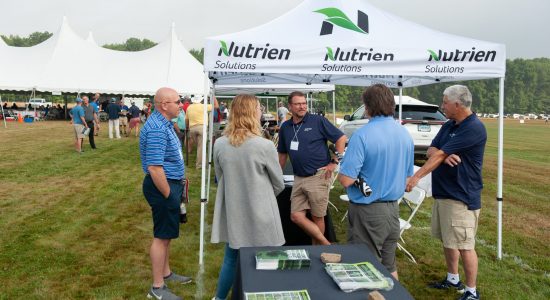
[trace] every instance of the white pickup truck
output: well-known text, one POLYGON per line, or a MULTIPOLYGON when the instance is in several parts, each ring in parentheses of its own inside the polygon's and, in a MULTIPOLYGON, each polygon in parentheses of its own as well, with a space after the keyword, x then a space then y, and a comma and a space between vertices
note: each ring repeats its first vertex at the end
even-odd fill
POLYGON ((52 105, 52 102, 46 102, 46 100, 42 98, 31 98, 28 103, 30 104, 32 108, 38 108, 41 106, 46 107, 48 104, 51 108, 52 105))

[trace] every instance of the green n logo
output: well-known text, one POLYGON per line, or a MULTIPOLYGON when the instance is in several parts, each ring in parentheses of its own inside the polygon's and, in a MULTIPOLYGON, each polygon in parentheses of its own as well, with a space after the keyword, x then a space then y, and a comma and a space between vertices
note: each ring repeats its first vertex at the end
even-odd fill
POLYGON ((332 34, 332 32, 334 25, 350 30, 358 32, 364 34, 368 34, 368 15, 358 9, 357 25, 353 23, 347 15, 337 8, 331 7, 315 10, 314 12, 323 14, 328 18, 323 21, 321 29, 320 35, 325 35, 332 34))
POLYGON ((335 61, 335 59, 333 51, 331 47, 326 47, 327 49, 327 53, 325 59, 325 61, 329 59, 332 61, 335 61))
POLYGON ((221 46, 219 51, 218 56, 221 56, 222 52, 225 56, 229 56, 229 51, 227 45, 225 41, 220 40, 221 46))
POLYGON ((440 61, 440 59, 439 55, 434 52, 433 50, 429 49, 426 50, 430 53, 430 56, 428 60, 428 61, 432 61, 432 59, 435 61, 440 61))

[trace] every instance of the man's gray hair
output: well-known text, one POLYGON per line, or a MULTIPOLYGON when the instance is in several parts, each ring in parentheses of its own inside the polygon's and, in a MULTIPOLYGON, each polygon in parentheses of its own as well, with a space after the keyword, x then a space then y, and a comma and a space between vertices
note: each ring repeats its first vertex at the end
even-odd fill
POLYGON ((449 87, 444 90, 443 95, 447 97, 448 100, 455 102, 457 101, 461 103, 461 105, 467 108, 470 108, 472 103, 472 96, 467 86, 461 85, 454 85, 449 87))

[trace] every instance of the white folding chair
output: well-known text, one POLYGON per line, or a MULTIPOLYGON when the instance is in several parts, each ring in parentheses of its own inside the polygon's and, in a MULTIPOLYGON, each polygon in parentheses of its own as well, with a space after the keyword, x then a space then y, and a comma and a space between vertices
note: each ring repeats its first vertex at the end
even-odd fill
MULTIPOLYGON (((339 199, 341 200, 349 203, 349 198, 347 194, 343 194, 345 195, 340 195, 339 199)), ((345 213, 341 220, 342 223, 348 215, 349 211, 349 208, 345 213)))
MULTIPOLYGON (((409 207, 411 211, 410 215, 406 220, 399 217, 400 229, 400 238, 403 244, 406 244, 402 237, 403 232, 412 227, 411 222, 420 207, 426 196, 426 191, 415 186, 411 192, 406 192, 403 197, 401 202, 405 203, 409 207)), ((403 245, 398 242, 397 247, 404 252, 410 258, 412 262, 417 263, 413 256, 403 245)))

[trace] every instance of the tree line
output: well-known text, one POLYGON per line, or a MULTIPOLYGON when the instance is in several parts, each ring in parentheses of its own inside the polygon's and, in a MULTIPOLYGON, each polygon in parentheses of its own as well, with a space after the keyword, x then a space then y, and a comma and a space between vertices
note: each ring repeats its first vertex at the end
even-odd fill
MULTIPOLYGON (((550 113, 550 58, 537 58, 535 59, 507 59, 504 97, 505 113, 550 113)), ((429 103, 437 104, 441 102, 443 90, 449 85, 457 83, 467 85, 471 90, 473 97, 473 110, 477 112, 490 113, 498 113, 498 79, 490 79, 486 80, 477 80, 429 85, 404 89, 402 93, 429 103)), ((361 105, 361 97, 364 87, 358 87, 338 85, 335 92, 336 106, 339 111, 350 112, 361 105)), ((15 35, 0 35, 7 45, 19 47, 28 47, 38 44, 51 37, 53 33, 45 32, 35 32, 26 37, 15 35)), ((121 43, 105 44, 101 47, 121 51, 140 51, 154 47, 157 43, 148 39, 141 39, 132 37, 121 43)), ((318 109, 326 111, 332 110, 332 96, 325 93, 313 94, 314 98, 318 100, 315 105, 318 109)), ((190 53, 202 63, 205 49, 191 49, 190 53)), ((395 95, 399 92, 394 90, 395 95)))

